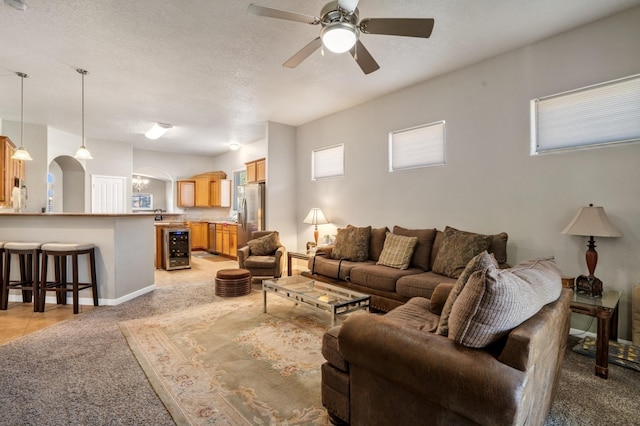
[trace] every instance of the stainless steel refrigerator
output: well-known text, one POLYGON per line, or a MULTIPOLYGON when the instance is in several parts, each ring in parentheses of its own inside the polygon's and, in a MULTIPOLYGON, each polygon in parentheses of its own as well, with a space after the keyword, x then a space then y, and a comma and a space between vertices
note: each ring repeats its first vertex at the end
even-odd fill
POLYGON ((252 183, 244 185, 244 194, 238 214, 238 248, 246 246, 247 242, 250 238, 253 231, 260 231, 265 230, 265 183, 252 183))

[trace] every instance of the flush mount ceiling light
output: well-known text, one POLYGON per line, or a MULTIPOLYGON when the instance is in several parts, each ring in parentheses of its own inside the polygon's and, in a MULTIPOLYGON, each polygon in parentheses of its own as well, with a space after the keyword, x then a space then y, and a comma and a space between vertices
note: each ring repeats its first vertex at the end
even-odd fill
POLYGON ((150 129, 144 134, 148 139, 155 140, 163 135, 169 130, 173 128, 173 125, 169 124, 161 123, 154 123, 150 129))
POLYGON ((75 69, 82 77, 82 105, 81 109, 82 113, 81 117, 82 123, 82 144, 75 153, 74 158, 83 160, 92 159, 93 158, 90 152, 86 147, 85 134, 85 122, 84 115, 85 111, 84 104, 84 78, 88 71, 81 69, 75 69))
POLYGON ((21 115, 20 146, 14 153, 11 158, 15 160, 31 161, 33 159, 23 146, 24 120, 24 89, 23 91, 24 83, 24 79, 29 77, 26 73, 17 72, 16 73, 21 79, 21 115))
POLYGON ((5 3, 15 9, 21 11, 25 11, 27 7, 26 1, 22 0, 4 0, 5 3))
POLYGON ((229 147, 232 151, 237 151, 240 147, 241 146, 237 143, 231 143, 230 142, 229 147))
POLYGON ((354 46, 358 39, 357 30, 354 25, 346 22, 334 22, 322 28, 321 33, 321 38, 323 43, 326 48, 335 53, 343 53, 349 51, 354 46))

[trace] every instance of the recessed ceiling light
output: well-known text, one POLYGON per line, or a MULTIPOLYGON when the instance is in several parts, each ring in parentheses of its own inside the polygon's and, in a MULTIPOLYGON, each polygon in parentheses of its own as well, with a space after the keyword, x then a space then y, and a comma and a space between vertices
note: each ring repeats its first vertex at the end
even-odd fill
POLYGON ((229 146, 230 149, 234 151, 238 150, 240 147, 241 146, 237 143, 230 143, 229 146))
POLYGON ((25 11, 27 7, 26 1, 22 0, 4 0, 5 3, 15 9, 21 11, 25 11))

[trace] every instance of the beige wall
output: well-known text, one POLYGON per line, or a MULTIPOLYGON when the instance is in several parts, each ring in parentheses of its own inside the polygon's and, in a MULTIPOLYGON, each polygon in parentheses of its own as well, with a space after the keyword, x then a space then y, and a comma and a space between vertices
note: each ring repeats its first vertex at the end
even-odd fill
MULTIPOLYGON (((580 207, 591 203, 604 206, 611 220, 625 236, 619 239, 597 239, 599 259, 596 275, 603 280, 605 287, 622 291, 620 330, 621 338, 630 339, 630 289, 640 278, 640 167, 640 143, 533 157, 529 155, 529 99, 640 73, 640 7, 623 13, 496 57, 299 127, 297 134, 297 207, 298 241, 307 241, 312 232, 311 227, 300 223, 310 207, 322 207, 332 224, 320 227, 321 234, 347 224, 380 226, 435 227, 442 229, 447 225, 467 230, 488 233, 506 231, 509 235, 508 256, 511 263, 542 256, 555 256, 564 274, 574 276, 586 272, 584 257, 587 239, 559 234, 580 207), (446 119, 446 166, 390 173, 387 169, 387 132, 446 119), (310 181, 310 153, 312 149, 338 144, 345 143, 345 176, 314 182, 310 181)), ((574 316, 573 328, 588 328, 591 318, 574 316)))

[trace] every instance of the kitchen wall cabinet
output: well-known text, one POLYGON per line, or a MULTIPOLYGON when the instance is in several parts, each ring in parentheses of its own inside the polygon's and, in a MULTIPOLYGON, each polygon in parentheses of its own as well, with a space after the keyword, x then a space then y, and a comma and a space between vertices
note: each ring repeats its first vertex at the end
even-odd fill
POLYGON ((188 222, 188 226, 191 232, 190 231, 191 250, 208 250, 208 222, 188 222))
POLYGON ((252 161, 245 164, 246 168, 246 179, 247 183, 264 182, 266 181, 266 161, 263 157, 262 159, 252 161))
POLYGON ((228 257, 237 258, 237 225, 235 224, 225 223, 216 225, 216 249, 218 253, 228 257))
POLYGON ((25 176, 24 161, 11 159, 11 156, 16 152, 16 147, 12 141, 6 136, 0 136, 0 205, 10 207, 12 206, 11 194, 14 187, 14 183, 15 177, 23 181, 25 176))
POLYGON ((178 193, 177 202, 178 207, 230 207, 231 199, 231 187, 230 180, 226 180, 226 173, 219 171, 199 174, 188 179, 178 181, 178 193))

